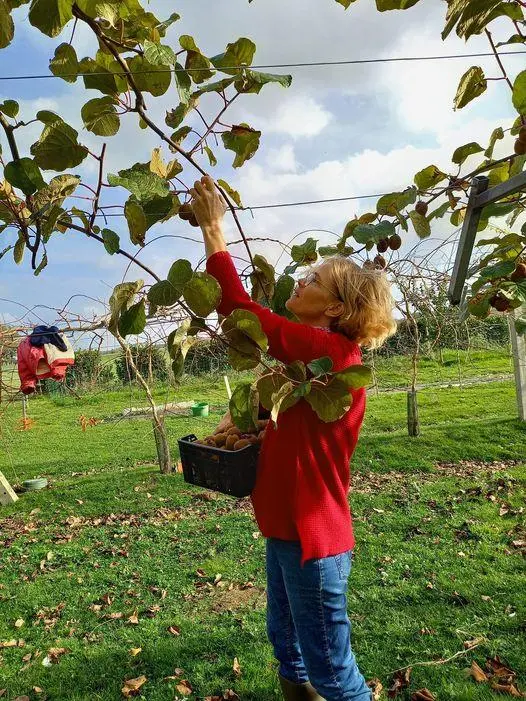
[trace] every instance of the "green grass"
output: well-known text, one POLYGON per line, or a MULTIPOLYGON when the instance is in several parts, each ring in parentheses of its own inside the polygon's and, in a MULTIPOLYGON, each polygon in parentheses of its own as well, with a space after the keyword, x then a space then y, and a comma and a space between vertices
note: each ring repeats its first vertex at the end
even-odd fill
MULTIPOLYGON (((40 475, 49 477, 50 488, 22 495, 15 505, 0 508, 0 543, 5 542, 0 561, 0 641, 23 638, 25 646, 0 650, 0 686, 11 700, 40 686, 47 698, 74 701, 120 699, 123 680, 146 675, 141 698, 153 701, 178 698, 174 669, 180 668, 195 690, 192 700, 234 689, 243 701, 278 701, 277 668, 265 635, 264 544, 247 503, 219 495, 209 501, 201 490, 186 484, 180 475, 161 475, 154 463, 155 448, 148 419, 102 422, 82 432, 78 416, 102 418, 119 413, 125 406, 145 406, 143 395, 135 390, 80 397, 30 399, 28 412, 35 422, 31 431, 18 431, 21 403, 1 405, 0 469, 13 482, 40 475), (68 648, 58 663, 46 668, 41 662, 51 647, 68 648), (236 656, 243 672, 238 679, 231 669, 236 656), (112 604, 93 611, 106 593, 112 604), (169 634, 168 626, 178 626, 180 636, 169 634), (120 620, 106 617, 111 612, 124 614, 120 620), (137 610, 139 624, 127 620, 137 610), (18 618, 25 620, 21 629, 13 626, 18 618), (63 603, 65 607, 53 616, 52 609, 63 603), (212 584, 219 573, 224 586, 212 584), (141 647, 135 658, 128 651, 141 647)), ((349 588, 349 612, 353 625, 353 647, 365 678, 378 677, 387 689, 394 669, 413 664, 410 692, 425 686, 440 700, 483 701, 504 698, 463 675, 471 661, 499 655, 517 672, 519 688, 526 689, 525 585, 524 557, 511 541, 526 539, 523 513, 498 516, 502 501, 519 510, 526 498, 526 465, 511 463, 524 458, 525 427, 517 421, 514 388, 510 381, 469 387, 421 391, 420 396, 421 437, 409 440, 405 426, 405 393, 369 398, 367 417, 351 470, 355 478, 351 499, 357 544, 349 588), (420 666, 415 663, 449 658, 463 649, 463 641, 484 637, 482 645, 444 664, 420 666), (455 463, 455 469, 436 464, 455 463)), ((191 431, 204 436, 219 418, 219 410, 207 419, 180 417, 166 419, 173 455, 177 460, 177 438, 191 431)), ((215 398, 218 407, 226 401, 220 378, 191 381, 178 390, 177 399, 215 398)), ((157 401, 174 401, 172 390, 157 390, 157 401)))

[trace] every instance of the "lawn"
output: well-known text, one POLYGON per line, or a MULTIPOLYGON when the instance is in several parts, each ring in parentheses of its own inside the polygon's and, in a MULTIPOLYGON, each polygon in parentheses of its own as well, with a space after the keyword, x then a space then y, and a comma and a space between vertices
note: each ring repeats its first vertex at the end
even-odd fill
MULTIPOLYGON (((3 544, 0 575, 0 642, 18 641, 0 651, 0 686, 8 700, 27 694, 30 699, 120 700, 125 680, 146 677, 138 697, 153 701, 178 698, 202 699, 233 690, 242 701, 279 701, 276 667, 265 633, 264 539, 259 537, 249 502, 209 493, 184 483, 181 474, 161 475, 154 463, 155 449, 148 419, 114 419, 125 407, 146 405, 138 389, 116 392, 29 400, 29 416, 35 421, 30 431, 19 430, 20 402, 1 406, 0 468, 13 484, 40 475, 49 477, 49 489, 21 494, 17 504, 0 508, 0 540, 3 544), (83 432, 78 417, 83 415, 100 421, 83 432)), ((348 609, 353 625, 353 647, 365 677, 380 680, 386 691, 397 669, 412 665, 409 687, 397 698, 409 701, 411 693, 426 686, 438 700, 481 701, 506 698, 464 674, 474 660, 483 668, 487 659, 497 655, 517 673, 516 686, 526 691, 526 571, 524 566, 526 471, 524 446, 526 427, 517 420, 513 384, 505 381, 459 388, 430 389, 420 392, 421 437, 409 440, 405 426, 405 393, 370 396, 366 421, 353 462, 351 500, 357 541, 349 587, 348 609)), ((177 399, 209 398, 218 407, 207 420, 175 416, 165 419, 175 461, 178 437, 193 432, 203 436, 214 426, 226 401, 222 377, 188 381, 177 393, 177 399)), ((157 389, 157 401, 175 401, 175 391, 157 389)))

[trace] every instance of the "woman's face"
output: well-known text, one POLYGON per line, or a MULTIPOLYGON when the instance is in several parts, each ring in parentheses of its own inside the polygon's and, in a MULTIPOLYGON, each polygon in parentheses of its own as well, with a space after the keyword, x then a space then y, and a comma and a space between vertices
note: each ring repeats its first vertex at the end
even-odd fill
POLYGON ((302 323, 314 323, 323 319, 327 310, 342 304, 338 297, 338 293, 330 277, 330 267, 326 262, 312 268, 303 276, 299 279, 289 299, 286 303, 286 308, 298 318, 302 323))

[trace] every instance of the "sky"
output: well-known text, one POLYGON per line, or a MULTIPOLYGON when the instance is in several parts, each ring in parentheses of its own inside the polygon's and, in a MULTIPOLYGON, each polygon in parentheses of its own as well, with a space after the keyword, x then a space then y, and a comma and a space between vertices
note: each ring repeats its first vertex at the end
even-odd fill
MULTIPOLYGON (((510 126, 515 118, 507 85, 502 81, 490 81, 487 93, 460 112, 453 112, 453 99, 460 76, 472 65, 481 65, 489 77, 500 75, 493 58, 462 59, 430 62, 423 61, 273 70, 294 75, 292 87, 266 86, 259 96, 241 96, 224 117, 230 123, 245 122, 263 132, 259 152, 238 171, 231 167, 233 154, 217 147, 219 163, 212 175, 224 178, 239 191, 246 206, 347 197, 400 190, 412 184, 414 173, 432 163, 450 172, 452 150, 464 143, 477 140, 485 147, 496 125, 510 126)), ((476 37, 467 44, 453 36, 443 43, 440 37, 446 4, 424 0, 406 12, 377 13, 372 0, 359 0, 346 11, 333 0, 195 0, 169 1, 151 0, 150 9, 162 20, 176 9, 182 17, 167 33, 166 43, 177 49, 180 34, 191 34, 205 54, 214 55, 242 35, 257 43, 256 65, 394 57, 442 55, 488 51, 486 38, 476 37)), ((86 319, 100 312, 115 283, 144 276, 119 256, 110 257, 98 243, 72 231, 53 235, 48 245, 49 264, 39 277, 33 277, 28 256, 16 267, 9 255, 0 260, 0 321, 52 322, 58 319, 57 310, 65 307, 86 319)), ((336 240, 348 220, 374 206, 375 199, 249 211, 239 215, 247 235, 301 243, 310 235, 326 245, 336 240)), ((79 130, 79 140, 97 153, 105 140, 88 133, 81 124, 80 109, 86 100, 100 95, 96 91, 85 92, 81 79, 74 84, 55 79, 0 82, 0 99, 15 99, 21 104, 21 119, 30 120, 38 109, 52 109, 79 130)), ((0 75, 46 74, 55 46, 70 39, 71 24, 55 39, 46 38, 28 23, 26 6, 15 10, 16 38, 10 47, 0 52, 0 75)), ((139 258, 162 277, 175 259, 187 258, 195 265, 205 253, 199 232, 177 219, 152 228, 139 258)), ((166 161, 171 155, 155 135, 138 129, 136 116, 128 115, 117 136, 107 139, 107 174, 150 159, 152 149, 161 146, 166 161)), ((163 126, 165 112, 179 103, 174 84, 164 97, 147 99, 149 116, 163 126)), ((95 54, 90 33, 79 30, 73 42, 79 57, 95 54)), ((279 257, 281 246, 267 243, 253 244, 253 252, 261 252, 281 268, 287 260, 279 257)), ((17 131, 22 154, 39 136, 37 124, 17 131)), ((88 183, 96 183, 96 162, 92 158, 74 170, 88 183)), ((128 194, 121 189, 104 188, 102 205, 121 204, 128 194)), ((434 225, 432 246, 452 233, 447 220, 434 225)), ((106 224, 127 241, 126 220, 114 216, 106 224)), ((512 75, 523 69, 523 58, 502 58, 512 75)), ((505 38, 512 33, 497 23, 493 25, 495 36, 505 38)), ((203 111, 210 115, 216 107, 211 98, 202 100, 203 111)), ((407 250, 418 241, 413 232, 403 242, 407 250)), ((231 240, 238 238, 229 220, 225 229, 231 240)), ((11 241, 6 231, 0 237, 0 250, 11 241)), ((510 141, 499 143, 502 153, 509 152, 510 141)), ((7 145, 2 132, 0 140, 5 154, 7 145)), ((242 258, 242 247, 232 249, 242 258)), ((125 248, 136 253, 130 242, 125 248)))

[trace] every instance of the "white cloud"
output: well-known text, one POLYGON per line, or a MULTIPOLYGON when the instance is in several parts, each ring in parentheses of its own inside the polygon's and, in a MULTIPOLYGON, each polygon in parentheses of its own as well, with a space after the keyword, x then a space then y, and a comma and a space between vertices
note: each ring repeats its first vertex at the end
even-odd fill
POLYGON ((268 167, 276 171, 285 172, 296 172, 298 167, 294 150, 292 144, 286 144, 279 148, 274 148, 269 150, 266 157, 266 163, 268 167))
POLYGON ((332 115, 319 103, 311 97, 306 95, 297 95, 287 99, 281 100, 277 105, 272 117, 262 124, 263 130, 269 133, 285 134, 295 139, 303 137, 314 137, 324 130, 332 119, 332 115))

